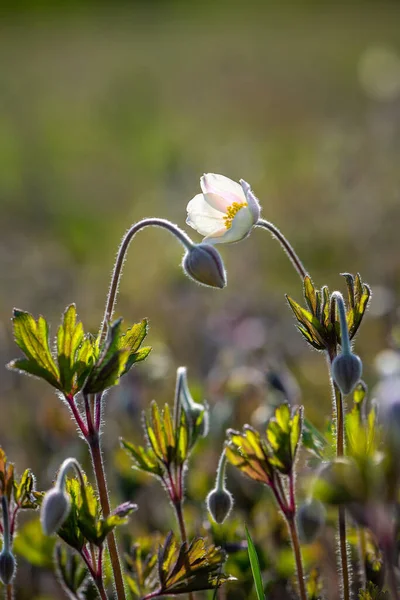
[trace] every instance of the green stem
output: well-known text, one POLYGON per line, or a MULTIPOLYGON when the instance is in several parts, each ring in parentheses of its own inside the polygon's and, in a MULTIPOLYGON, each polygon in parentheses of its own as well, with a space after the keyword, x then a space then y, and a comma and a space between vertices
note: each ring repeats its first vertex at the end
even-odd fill
POLYGON ((309 275, 308 274, 302 262, 297 254, 289 242, 276 226, 269 222, 263 219, 259 219, 256 224, 256 226, 266 229, 271 233, 273 237, 277 239, 288 256, 300 277, 303 283, 304 278, 309 275))
POLYGON ((304 571, 303 566, 299 539, 294 515, 285 517, 288 525, 288 526, 292 542, 293 551, 294 553, 297 571, 297 576, 300 596, 301 600, 307 600, 307 594, 305 584, 304 571))
MULTIPOLYGON (((101 505, 103 517, 108 517, 110 513, 110 508, 109 497, 103 460, 102 457, 99 438, 98 436, 88 441, 93 464, 101 505)), ((126 600, 122 571, 114 531, 111 531, 107 537, 107 541, 114 578, 116 591, 118 600, 126 600)))
POLYGON ((192 241, 187 234, 178 227, 167 220, 158 218, 146 218, 132 225, 123 238, 120 245, 113 271, 103 319, 100 330, 100 339, 103 340, 107 329, 107 326, 112 317, 118 291, 119 283, 127 251, 133 238, 139 230, 149 226, 156 226, 166 229, 175 236, 186 249, 191 249, 194 245, 192 241))
MULTIPOLYGON (((346 516, 344 507, 340 506, 339 509, 338 521, 339 537, 339 547, 342 575, 342 580, 343 600, 350 600, 350 592, 349 571, 346 532, 346 516)), ((337 425, 336 432, 336 454, 338 458, 344 456, 344 408, 342 395, 337 385, 333 382, 336 412, 337 425)), ((336 348, 335 351, 330 353, 330 361, 332 362, 336 355, 336 348)))

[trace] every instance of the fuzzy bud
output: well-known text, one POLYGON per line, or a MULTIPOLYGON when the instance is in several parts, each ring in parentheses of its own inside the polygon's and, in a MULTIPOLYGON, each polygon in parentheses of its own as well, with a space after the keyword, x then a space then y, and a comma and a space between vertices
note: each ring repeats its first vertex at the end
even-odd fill
POLYGON ((226 276, 223 262, 219 253, 211 244, 201 243, 191 247, 184 256, 182 264, 184 270, 186 274, 199 283, 208 286, 223 289, 226 285, 226 276))
POLYGON ((232 508, 233 504, 233 498, 230 492, 224 488, 220 490, 214 488, 208 495, 206 501, 208 510, 211 516, 216 523, 222 524, 228 516, 232 508))
POLYGON ((298 509, 297 516, 297 523, 301 540, 306 543, 310 543, 315 540, 324 525, 326 517, 326 510, 322 503, 314 499, 304 504, 298 509))
POLYGON ((332 361, 332 375, 333 379, 341 391, 345 395, 350 394, 354 389, 360 380, 362 373, 362 361, 358 356, 352 353, 341 353, 332 361))
POLYGON ((63 524, 67 518, 70 510, 70 499, 67 493, 62 489, 56 485, 55 487, 47 492, 44 497, 41 509, 41 513, 40 517, 43 531, 47 535, 51 535, 57 532, 63 524))
POLYGON ((0 580, 4 585, 8 585, 12 580, 15 573, 16 562, 13 554, 9 550, 3 549, 0 555, 0 580))

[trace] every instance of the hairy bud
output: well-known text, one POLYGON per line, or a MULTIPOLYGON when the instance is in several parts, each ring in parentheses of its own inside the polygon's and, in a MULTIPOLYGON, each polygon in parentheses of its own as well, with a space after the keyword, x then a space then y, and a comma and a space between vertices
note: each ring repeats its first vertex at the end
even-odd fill
POLYGON ((345 395, 350 394, 354 389, 360 380, 362 373, 362 361, 358 356, 352 353, 341 353, 332 361, 332 375, 333 379, 341 391, 345 395))
POLYGON ((12 580, 15 573, 16 562, 13 553, 4 548, 0 554, 0 579, 4 585, 8 585, 12 580))
POLYGON ((221 490, 213 489, 208 495, 206 501, 208 510, 211 516, 216 523, 222 524, 228 516, 232 508, 233 504, 233 497, 231 493, 223 487, 221 490))
POLYGON ((304 504, 298 509, 297 516, 297 523, 301 540, 306 543, 310 543, 315 540, 324 525, 326 517, 326 510, 322 503, 314 499, 304 504))
POLYGON ((41 513, 40 517, 43 531, 47 535, 51 535, 57 532, 63 524, 68 516, 70 509, 70 499, 67 493, 57 486, 47 492, 44 497, 41 509, 41 513))
POLYGON ((226 285, 226 276, 224 266, 220 254, 211 244, 201 243, 191 247, 184 256, 182 264, 184 270, 186 274, 199 283, 208 286, 223 289, 226 285))

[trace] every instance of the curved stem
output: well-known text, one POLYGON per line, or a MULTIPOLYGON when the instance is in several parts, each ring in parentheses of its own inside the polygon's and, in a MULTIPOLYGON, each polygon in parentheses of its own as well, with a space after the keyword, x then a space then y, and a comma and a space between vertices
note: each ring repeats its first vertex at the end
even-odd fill
POLYGON ((93 558, 93 553, 92 556, 92 562, 90 561, 89 556, 85 553, 81 551, 80 555, 87 567, 95 585, 99 593, 101 600, 108 600, 107 596, 102 577, 100 577, 96 571, 95 566, 95 562, 96 562, 93 558))
POLYGON ((85 483, 80 465, 78 461, 74 458, 67 458, 62 464, 60 468, 56 482, 56 486, 61 489, 64 489, 65 485, 65 480, 67 471, 71 466, 74 467, 79 479, 82 491, 84 493, 86 488, 85 483))
POLYGON ((351 354, 351 350, 349 334, 346 314, 346 310, 343 297, 340 292, 334 292, 331 296, 331 321, 334 325, 335 319, 335 305, 337 306, 339 314, 340 326, 341 346, 342 354, 347 355, 351 354))
POLYGON ((133 238, 139 230, 149 226, 156 226, 166 229, 175 236, 186 249, 191 249, 194 245, 192 241, 186 233, 177 226, 167 220, 159 218, 146 218, 132 225, 123 238, 120 245, 113 271, 103 319, 100 330, 100 340, 104 338, 108 322, 112 319, 120 279, 127 251, 133 238))
POLYGON ((266 229, 277 239, 288 256, 300 277, 302 282, 308 274, 302 262, 293 248, 289 242, 276 226, 269 222, 263 219, 259 219, 256 224, 256 226, 266 229))
POLYGON ((299 588, 299 592, 301 600, 307 600, 307 596, 304 575, 301 552, 298 534, 294 515, 290 515, 292 516, 286 518, 291 538, 296 565, 297 572, 297 576, 299 588))
MULTIPOLYGON (((104 517, 108 517, 110 513, 110 506, 106 479, 100 446, 100 441, 98 436, 88 442, 94 469, 102 510, 104 517)), ((107 541, 114 578, 116 591, 118 600, 126 600, 123 577, 114 531, 111 531, 107 537, 107 541)))

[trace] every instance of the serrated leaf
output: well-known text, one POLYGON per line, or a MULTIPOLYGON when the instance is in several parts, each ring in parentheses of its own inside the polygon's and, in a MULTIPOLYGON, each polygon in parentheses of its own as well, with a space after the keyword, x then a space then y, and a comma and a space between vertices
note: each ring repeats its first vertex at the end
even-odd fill
POLYGON ((270 463, 276 467, 280 472, 287 475, 292 470, 295 459, 302 428, 302 409, 300 406, 291 413, 288 403, 285 403, 276 408, 274 417, 267 424, 266 434, 271 450, 270 463))
POLYGON ((310 335, 315 343, 322 347, 325 347, 324 336, 324 332, 320 322, 318 320, 313 314, 301 307, 301 305, 296 302, 288 296, 286 296, 287 301, 300 325, 302 325, 310 335))
POLYGON ((257 600, 265 600, 265 597, 263 588, 262 577, 258 557, 257 552, 250 534, 246 525, 245 524, 245 529, 247 541, 247 546, 250 563, 257 596, 257 600))
POLYGON ((121 443, 134 462, 134 468, 150 473, 159 477, 163 476, 164 469, 160 465, 156 455, 152 448, 144 448, 141 446, 132 444, 121 438, 121 443))
POLYGON ((33 474, 30 469, 26 469, 21 478, 19 482, 14 481, 14 499, 17 505, 22 509, 34 509, 38 508, 39 504, 37 496, 35 496, 35 479, 33 474))
POLYGON ((129 354, 124 371, 122 375, 127 373, 135 363, 142 361, 148 356, 151 350, 151 347, 146 347, 139 349, 148 332, 148 323, 147 319, 143 319, 140 323, 135 324, 126 331, 126 333, 121 335, 119 339, 119 349, 129 349, 129 354))
POLYGON ((270 485, 273 475, 273 469, 264 444, 263 444, 259 434, 251 428, 246 428, 242 433, 231 430, 228 430, 228 443, 225 450, 228 461, 237 468, 245 475, 254 480, 265 484, 270 485))
POLYGON ((214 546, 207 546, 203 538, 195 538, 188 547, 186 543, 179 545, 176 541, 174 536, 171 532, 167 537, 164 546, 160 548, 158 556, 158 568, 160 583, 159 595, 178 595, 215 588, 232 579, 220 571, 225 560, 225 554, 221 549, 214 546))
POLYGON ((17 344, 26 356, 26 359, 16 359, 8 364, 9 368, 18 370, 44 379, 54 387, 60 390, 60 377, 58 368, 55 363, 49 347, 49 338, 48 325, 45 319, 41 315, 36 322, 31 314, 14 308, 13 319, 14 338, 17 344))
POLYGON ((74 379, 77 371, 76 356, 78 350, 84 338, 84 332, 82 322, 76 322, 77 317, 75 304, 71 304, 65 311, 63 316, 63 320, 58 330, 57 339, 57 352, 61 386, 64 393, 69 394, 75 392, 74 379))
POLYGON ((100 354, 87 379, 83 389, 83 394, 89 394, 100 393, 108 388, 118 384, 120 378, 124 371, 129 355, 129 349, 119 349, 120 332, 122 320, 120 319, 111 324, 108 330, 107 336, 100 354))
POLYGON ((328 444, 327 440, 324 437, 311 422, 306 419, 303 420, 302 437, 302 443, 304 447, 312 453, 319 458, 324 458, 324 451, 328 444))

